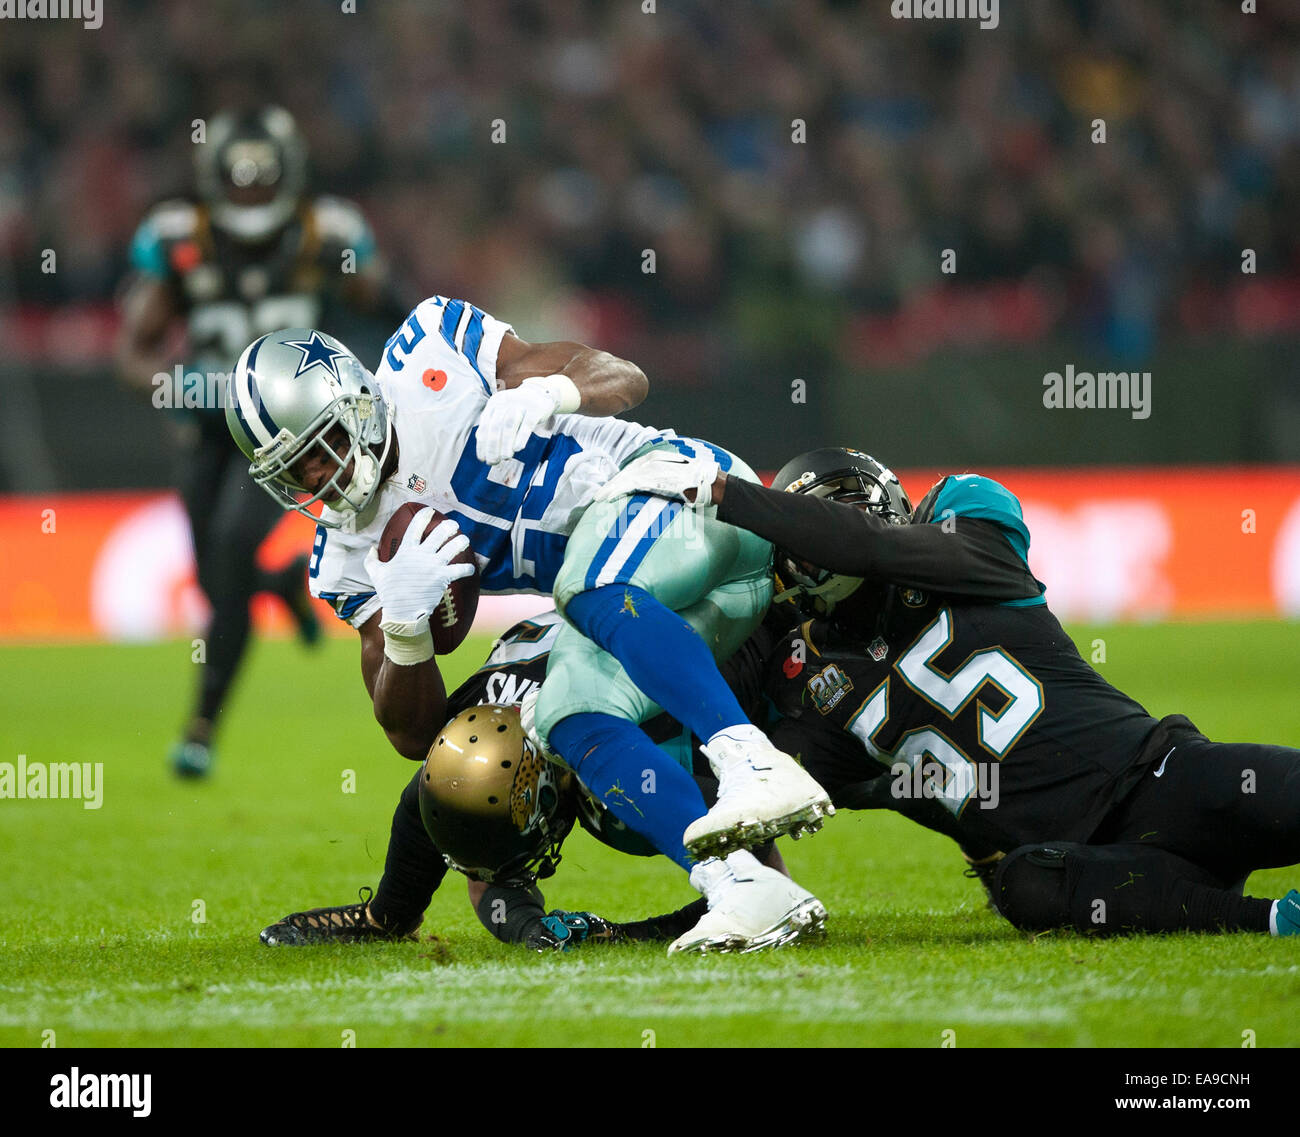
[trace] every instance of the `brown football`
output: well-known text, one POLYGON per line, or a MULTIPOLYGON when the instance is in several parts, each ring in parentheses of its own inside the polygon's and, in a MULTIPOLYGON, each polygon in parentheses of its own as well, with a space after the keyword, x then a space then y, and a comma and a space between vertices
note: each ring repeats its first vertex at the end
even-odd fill
MULTIPOLYGON (((475 565, 475 574, 453 582, 430 618, 430 627, 436 655, 448 654, 458 648, 471 629, 476 612, 480 592, 479 577, 472 549, 467 549, 453 558, 453 563, 475 565)), ((393 557, 413 519, 426 506, 409 501, 394 512, 384 527, 378 546, 378 559, 387 562, 393 557)), ((435 509, 432 518, 421 537, 422 542, 446 517, 435 509)))

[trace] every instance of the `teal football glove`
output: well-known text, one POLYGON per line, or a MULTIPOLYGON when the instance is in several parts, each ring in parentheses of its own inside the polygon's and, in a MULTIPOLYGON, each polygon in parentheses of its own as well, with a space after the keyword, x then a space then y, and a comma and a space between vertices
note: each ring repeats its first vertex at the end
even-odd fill
POLYGON ((590 912, 573 912, 555 910, 540 919, 540 926, 528 935, 526 940, 527 946, 536 951, 566 951, 577 948, 587 941, 598 942, 612 942, 618 938, 617 926, 590 912))

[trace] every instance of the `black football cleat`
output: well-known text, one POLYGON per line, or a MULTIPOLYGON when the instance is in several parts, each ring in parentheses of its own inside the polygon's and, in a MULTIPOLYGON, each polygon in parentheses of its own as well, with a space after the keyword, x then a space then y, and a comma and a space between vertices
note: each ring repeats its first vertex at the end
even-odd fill
POLYGON ((963 855, 968 866, 963 872, 966 877, 979 880, 985 891, 987 899, 986 907, 996 912, 997 908, 994 886, 994 882, 999 864, 1005 855, 1000 851, 981 859, 976 860, 963 851, 963 855))
POLYGON ((389 929, 371 922, 366 908, 373 895, 372 889, 363 887, 359 892, 360 903, 344 906, 319 908, 292 914, 262 930, 259 940, 270 946, 301 946, 324 943, 352 943, 374 941, 414 940, 422 919, 404 927, 389 929))

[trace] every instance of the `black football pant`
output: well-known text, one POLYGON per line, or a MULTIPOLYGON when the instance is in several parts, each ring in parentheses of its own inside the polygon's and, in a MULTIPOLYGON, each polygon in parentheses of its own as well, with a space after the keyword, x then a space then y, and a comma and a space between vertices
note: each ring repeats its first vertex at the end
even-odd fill
POLYGON ((1202 868, 1226 888, 1243 881, 1254 870, 1300 864, 1300 750, 1270 745, 1215 743, 1198 734, 1170 738, 1173 748, 1150 768, 1135 788, 1109 816, 1088 844, 1136 843, 1160 848, 1202 868))
POLYGON ((198 444, 184 453, 180 492, 191 526, 199 584, 213 609, 205 637, 205 661, 200 666, 200 679, 196 717, 216 721, 246 647, 250 628, 249 603, 256 592, 273 591, 285 596, 291 584, 280 574, 269 574, 258 568, 255 553, 285 512, 266 492, 253 483, 247 472, 248 462, 232 441, 222 422, 219 434, 212 424, 204 424, 198 444))
POLYGON ((448 870, 441 853, 425 828, 419 810, 419 784, 422 767, 417 767, 411 779, 403 790, 393 817, 384 870, 370 905, 371 916, 382 926, 404 932, 418 926, 434 894, 448 870))
POLYGON ((1197 734, 1170 739, 1174 747, 1148 770, 1136 788, 1110 815, 1089 844, 1048 843, 1015 849, 1000 865, 994 884, 995 901, 1003 915, 1017 927, 1032 931, 1071 926, 1083 933, 1110 935, 1136 931, 1268 931, 1272 901, 1240 896, 1250 871, 1300 864, 1300 750, 1266 745, 1214 743, 1197 734))

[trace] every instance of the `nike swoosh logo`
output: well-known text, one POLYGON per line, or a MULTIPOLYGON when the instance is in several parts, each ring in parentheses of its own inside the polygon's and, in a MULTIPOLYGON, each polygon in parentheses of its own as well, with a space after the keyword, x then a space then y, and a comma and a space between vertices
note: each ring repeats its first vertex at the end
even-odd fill
POLYGON ((1161 777, 1163 773, 1169 757, 1177 747, 1174 747, 1167 753, 1157 769, 1154 772, 1154 776, 1157 778, 1161 777))

